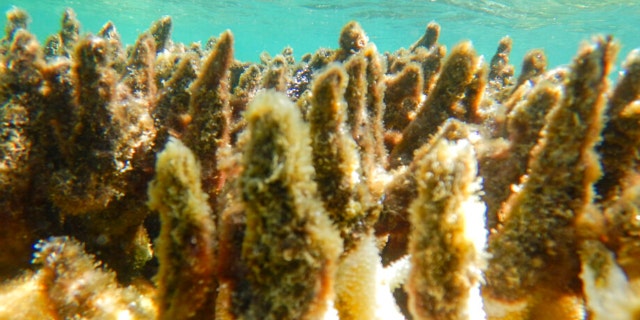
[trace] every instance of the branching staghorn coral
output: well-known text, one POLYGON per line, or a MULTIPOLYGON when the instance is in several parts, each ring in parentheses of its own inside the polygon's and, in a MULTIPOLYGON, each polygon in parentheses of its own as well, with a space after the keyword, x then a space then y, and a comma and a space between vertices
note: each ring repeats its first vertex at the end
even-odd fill
POLYGON ((600 171, 594 149, 600 133, 604 108, 604 94, 607 89, 607 77, 612 61, 617 50, 611 39, 597 39, 593 46, 583 46, 572 66, 572 73, 565 88, 564 100, 549 113, 546 125, 529 162, 529 170, 520 190, 512 194, 507 202, 503 228, 493 236, 489 244, 490 262, 486 273, 487 283, 482 293, 490 303, 488 314, 506 314, 498 318, 514 317, 509 313, 516 313, 523 317, 534 318, 538 317, 571 318, 579 314, 582 307, 581 287, 577 277, 579 270, 579 261, 576 255, 579 231, 575 227, 576 220, 588 210, 593 201, 593 184, 599 177, 600 171), (512 304, 521 305, 514 310, 512 304), (549 299, 558 300, 551 304, 549 299))
POLYGON ((28 30, 28 13, 11 9, 0 48, 0 202, 4 209, 0 214, 0 319, 76 318, 175 319, 521 319, 588 319, 637 317, 640 298, 639 232, 640 192, 637 157, 637 132, 640 83, 637 51, 627 57, 616 86, 610 89, 607 73, 613 66, 617 45, 610 37, 598 37, 580 48, 571 66, 547 70, 546 58, 539 48, 526 53, 519 74, 515 76, 509 55, 518 39, 502 38, 488 64, 467 41, 448 50, 437 41, 442 30, 434 21, 428 24, 424 36, 408 48, 380 54, 359 24, 350 21, 340 32, 336 49, 321 49, 296 61, 291 47, 274 56, 261 55, 259 64, 234 60, 232 34, 229 30, 201 45, 172 42, 170 17, 160 18, 131 45, 124 47, 114 23, 109 22, 95 35, 84 34, 73 10, 65 10, 60 28, 41 45, 28 30), (474 230, 480 241, 469 241, 468 230, 474 230))
POLYGON ((90 319, 155 319, 156 309, 151 293, 142 286, 138 288, 131 286, 125 288, 118 285, 113 272, 104 269, 93 257, 84 252, 83 246, 76 241, 65 237, 53 237, 34 246, 39 250, 35 253, 33 263, 41 267, 36 273, 24 275, 19 279, 6 283, 0 291, 0 296, 4 302, 0 310, 0 317, 7 319, 54 319, 58 318, 69 319, 73 318, 90 319), (31 303, 28 307, 25 302, 31 303))
POLYGON ((619 267, 615 257, 600 241, 588 240, 583 243, 581 251, 582 270, 580 275, 583 282, 585 294, 586 304, 589 309, 590 315, 593 319, 632 319, 636 317, 640 311, 640 301, 637 284, 630 284, 624 271, 619 267))
POLYGON ((308 130, 294 106, 284 95, 268 92, 256 97, 247 111, 248 137, 243 159, 244 168, 240 180, 247 219, 241 257, 247 268, 248 291, 239 294, 243 299, 242 316, 251 319, 307 319, 320 318, 325 313, 333 294, 333 282, 336 261, 342 249, 340 238, 319 201, 316 184, 311 178, 313 171, 308 130))
POLYGON ((229 138, 230 113, 229 108, 229 89, 227 81, 227 73, 233 58, 233 36, 229 31, 222 33, 217 41, 215 47, 203 63, 201 72, 189 88, 191 95, 189 113, 192 117, 186 131, 185 142, 203 163, 203 189, 208 193, 211 206, 215 207, 216 195, 224 181, 224 177, 217 171, 217 151, 227 146, 229 138))
POLYGON ((215 258, 215 226, 211 210, 207 201, 208 195, 202 191, 200 168, 192 152, 179 141, 171 139, 167 144, 164 150, 158 155, 155 179, 149 183, 149 208, 159 211, 162 227, 156 245, 157 256, 160 264, 156 280, 158 284, 158 315, 160 319, 193 318, 201 318, 213 309, 215 292, 214 274, 216 265, 215 258))
MULTIPOLYGON (((390 166, 394 168, 400 165, 407 165, 413 158, 413 152, 420 146, 425 143, 430 134, 435 133, 440 124, 449 118, 455 116, 456 103, 463 97, 464 91, 472 81, 474 74, 479 67, 479 62, 475 52, 469 42, 463 42, 454 48, 443 66, 440 76, 421 109, 417 114, 412 122, 407 125, 403 131, 401 140, 390 153, 390 166)), ((471 110, 462 110, 466 113, 471 110)))
POLYGON ((597 148, 602 157, 602 164, 604 176, 596 185, 597 192, 605 199, 609 200, 616 197, 624 186, 621 181, 625 176, 632 173, 627 170, 637 167, 638 133, 637 125, 640 115, 638 107, 638 100, 640 96, 640 87, 638 83, 640 79, 640 52, 632 51, 624 62, 624 73, 609 100, 607 111, 609 120, 603 130, 603 143, 597 148))
POLYGON ((485 207, 479 199, 480 182, 477 176, 477 161, 470 141, 464 136, 454 140, 447 140, 447 134, 449 124, 445 124, 435 139, 422 150, 417 151, 414 160, 417 164, 416 180, 418 194, 409 209, 412 228, 409 238, 409 253, 411 257, 411 269, 406 287, 409 295, 409 308, 414 319, 485 319, 480 294, 481 271, 483 255, 487 234, 485 227, 485 207))
POLYGON ((366 183, 362 183, 363 175, 355 143, 345 126, 346 106, 343 98, 346 85, 345 81, 346 75, 341 68, 330 67, 317 77, 313 87, 312 107, 309 114, 312 154, 312 162, 315 169, 315 179, 326 210, 341 234, 341 238, 345 239, 345 251, 349 250, 354 242, 364 234, 367 234, 376 218, 376 213, 372 211, 373 205, 371 196, 366 183))

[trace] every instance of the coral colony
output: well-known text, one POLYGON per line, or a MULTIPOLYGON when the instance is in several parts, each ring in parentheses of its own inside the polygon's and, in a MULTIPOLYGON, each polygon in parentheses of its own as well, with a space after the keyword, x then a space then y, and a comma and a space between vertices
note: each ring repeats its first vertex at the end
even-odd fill
POLYGON ((610 37, 597 37, 581 46, 570 66, 546 71, 546 57, 539 49, 527 53, 517 78, 509 61, 512 39, 503 38, 490 62, 479 56, 468 41, 449 49, 438 43, 440 27, 432 22, 417 43, 393 53, 379 53, 358 24, 351 21, 340 33, 338 50, 322 49, 296 62, 289 47, 274 57, 263 54, 258 64, 234 60, 232 32, 227 31, 203 45, 172 43, 170 17, 157 21, 131 46, 124 47, 113 24, 108 23, 95 35, 82 35, 73 10, 64 12, 61 30, 40 44, 27 29, 27 12, 12 8, 0 46, 0 186, 0 319, 638 319, 640 315, 640 167, 640 52, 630 52, 613 87, 609 79, 619 45, 610 37))

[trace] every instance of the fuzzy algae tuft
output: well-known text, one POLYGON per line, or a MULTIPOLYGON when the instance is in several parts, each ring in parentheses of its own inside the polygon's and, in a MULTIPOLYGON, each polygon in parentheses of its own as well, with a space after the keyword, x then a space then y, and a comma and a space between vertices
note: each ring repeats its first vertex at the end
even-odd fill
POLYGON ((215 226, 210 208, 207 201, 208 195, 202 191, 201 172, 193 152, 176 139, 170 139, 156 161, 155 178, 149 183, 149 208, 160 213, 161 230, 155 244, 159 267, 155 280, 157 284, 158 313, 160 319, 193 318, 200 318, 212 309, 215 293, 215 226))
POLYGON ((248 135, 242 162, 244 168, 239 181, 245 206, 246 226, 242 249, 241 258, 247 269, 246 278, 248 286, 239 295, 243 297, 242 315, 249 319, 308 319, 321 318, 333 297, 333 283, 336 261, 342 250, 340 237, 323 208, 317 193, 317 187, 312 178, 314 172, 312 164, 309 131, 296 107, 283 95, 268 91, 257 96, 247 110, 248 135))
POLYGON ((0 319, 636 319, 640 313, 640 179, 637 153, 640 107, 640 55, 634 50, 626 59, 615 85, 609 80, 619 44, 611 37, 596 37, 582 45, 570 66, 548 70, 544 51, 535 48, 525 55, 519 75, 515 74, 509 53, 519 39, 502 38, 492 59, 480 58, 467 40, 449 50, 437 40, 443 31, 435 21, 428 24, 422 37, 407 48, 380 54, 357 22, 349 22, 339 33, 336 49, 323 48, 296 61, 290 47, 273 57, 262 54, 258 64, 234 59, 234 36, 228 30, 203 45, 175 43, 171 40, 171 17, 161 17, 130 46, 123 46, 114 23, 108 22, 96 35, 82 34, 78 18, 70 8, 64 12, 59 29, 41 43, 28 31, 29 15, 16 7, 8 12, 5 33, 0 40, 0 255, 0 319))

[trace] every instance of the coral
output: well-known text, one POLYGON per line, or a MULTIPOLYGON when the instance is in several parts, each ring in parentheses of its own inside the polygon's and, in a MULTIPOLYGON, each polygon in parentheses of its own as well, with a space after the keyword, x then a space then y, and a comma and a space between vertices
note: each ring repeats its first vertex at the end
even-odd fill
POLYGON ((38 250, 33 261, 39 268, 35 273, 22 276, 21 278, 5 284, 0 292, 0 296, 4 302, 0 310, 0 317, 4 319, 47 319, 51 318, 112 319, 118 318, 133 319, 155 319, 156 311, 151 291, 145 289, 145 285, 122 287, 117 284, 114 273, 100 266, 93 256, 86 254, 81 244, 66 237, 53 237, 45 241, 41 241, 35 246, 38 250), (25 302, 31 302, 28 308, 25 302))
POLYGON ((391 292, 407 279, 408 259, 402 259, 394 265, 384 268, 382 266, 374 235, 368 234, 357 243, 350 253, 341 260, 337 271, 335 288, 336 292, 335 305, 340 319, 401 319, 402 315, 396 304, 391 292))
POLYGON ((199 318, 206 315, 215 300, 212 295, 215 290, 214 276, 215 266, 215 227, 212 213, 207 201, 208 195, 202 191, 200 168, 193 153, 178 140, 171 139, 162 152, 158 154, 154 179, 149 183, 149 207, 159 212, 162 229, 156 242, 156 255, 159 261, 159 269, 155 279, 158 284, 158 316, 162 319, 176 319, 199 318))
MULTIPOLYGON (((464 95, 465 88, 470 85, 479 66, 479 61, 474 50, 469 42, 463 42, 454 48, 443 65, 439 78, 414 120, 403 129, 401 141, 394 147, 389 156, 391 169, 403 165, 409 164, 413 158, 413 152, 426 142, 427 138, 436 131, 441 124, 450 117, 459 117, 455 113, 457 104, 464 95)), ((463 114, 469 110, 461 110, 463 114)))
POLYGON ((498 48, 496 54, 492 58, 490 62, 490 71, 488 77, 489 81, 497 81, 502 86, 507 85, 514 72, 513 66, 509 64, 509 56, 512 49, 512 39, 509 37, 505 37, 500 40, 498 48))
POLYGON ((399 142, 402 136, 402 130, 416 117, 416 113, 422 99, 423 83, 423 78, 420 66, 416 63, 409 63, 396 75, 386 81, 385 104, 385 110, 383 120, 386 136, 385 144, 387 149, 393 149, 399 142))
POLYGON ((597 182, 596 189, 604 199, 614 199, 620 192, 621 181, 632 169, 637 167, 638 132, 637 125, 640 115, 637 101, 640 96, 640 52, 632 51, 624 62, 624 72, 609 100, 607 108, 607 115, 609 119, 602 132, 602 144, 598 147, 598 151, 602 156, 601 160, 604 177, 597 182))
POLYGON ((438 40, 440 33, 441 29, 439 25, 434 22, 430 22, 427 26, 424 34, 417 42, 410 46, 410 50, 413 51, 417 50, 419 47, 423 47, 429 49, 435 46, 438 40))
POLYGON ((513 108, 509 114, 506 121, 507 132, 510 142, 505 148, 495 148, 481 157, 481 174, 485 177, 484 184, 485 195, 482 197, 488 206, 487 221, 489 229, 497 227, 499 217, 504 215, 502 205, 511 194, 512 186, 520 184, 520 178, 526 174, 527 167, 532 149, 537 142, 541 131, 545 123, 545 115, 560 102, 562 93, 560 89, 547 81, 542 81, 527 93, 527 97, 513 108))
POLYGON ((339 34, 335 49, 322 48, 297 60, 290 47, 275 55, 261 54, 258 64, 234 59, 234 36, 228 30, 202 44, 184 44, 171 41, 172 18, 160 17, 130 45, 123 44, 114 24, 108 21, 96 35, 83 34, 73 9, 65 10, 58 30, 40 44, 28 30, 29 15, 16 7, 7 13, 7 24, 0 45, 0 258, 0 318, 5 319, 404 319, 572 319, 633 318, 640 314, 640 222, 640 176, 638 172, 638 109, 640 94, 639 53, 631 51, 614 86, 609 80, 618 46, 611 37, 597 37, 581 47, 571 65, 549 70, 543 50, 528 51, 516 76, 510 55, 516 39, 502 38, 492 59, 486 63, 467 40, 449 50, 438 42, 442 30, 436 22, 428 23, 424 35, 406 49, 380 53, 357 22, 348 22, 339 34))
POLYGON ((247 112, 248 138, 243 157, 244 169, 241 176, 242 199, 245 204, 246 225, 241 258, 246 265, 247 271, 248 292, 238 293, 243 298, 242 316, 251 319, 286 319, 319 318, 324 312, 333 293, 333 282, 336 261, 342 249, 341 239, 324 210, 317 194, 317 187, 311 176, 313 172, 309 133, 294 105, 284 96, 268 91, 254 99, 247 112))
MULTIPOLYGON (((408 208, 418 195, 418 181, 415 174, 419 167, 419 161, 412 161, 411 164, 397 171, 386 186, 385 191, 385 197, 382 202, 382 209, 378 220, 375 227, 376 233, 381 236, 384 235, 388 237, 388 242, 382 253, 383 262, 387 264, 400 258, 406 254, 408 249, 408 238, 411 227, 408 208)), ((421 158, 425 152, 428 152, 435 141, 442 140, 456 141, 469 136, 469 129, 464 123, 450 118, 442 127, 431 139, 432 142, 421 148, 416 152, 416 157, 421 158)))
POLYGON ((503 228, 491 238, 488 250, 491 255, 489 266, 486 272, 487 283, 482 294, 492 303, 488 313, 498 313, 499 304, 521 304, 522 317, 536 318, 535 314, 545 314, 554 318, 567 318, 580 312, 582 295, 580 282, 577 278, 580 269, 577 255, 578 231, 571 226, 593 203, 593 183, 599 178, 600 170, 594 148, 600 133, 604 108, 604 94, 607 88, 607 75, 617 48, 610 39, 597 39, 595 45, 582 47, 572 66, 572 73, 566 85, 564 99, 549 114, 537 145, 531 152, 528 171, 520 190, 512 194, 505 204, 506 208, 503 228), (552 297, 561 301, 553 304, 546 303, 552 297))
MULTIPOLYGON (((418 195, 409 207, 410 222, 413 227, 410 234, 408 247, 411 258, 411 268, 406 288, 409 295, 409 308, 414 319, 484 319, 484 314, 480 294, 482 255, 486 242, 487 232, 484 226, 485 208, 478 195, 480 184, 477 175, 477 161, 471 144, 466 137, 451 141, 447 140, 445 135, 440 135, 425 148, 430 150, 418 150, 414 159, 419 169, 415 171, 418 195)), ((449 129, 444 125, 443 130, 449 129)))
POLYGON ((361 183, 362 170, 355 143, 345 126, 346 106, 343 98, 346 84, 346 75, 342 69, 337 67, 331 67, 316 77, 312 91, 312 105, 309 115, 313 166, 315 170, 315 180, 318 185, 319 194, 331 219, 345 241, 345 251, 349 250, 354 242, 363 234, 367 234, 373 223, 366 221, 375 221, 375 213, 372 218, 370 214, 373 201, 366 184, 361 183))
POLYGON ((344 26, 340 34, 339 40, 339 44, 340 48, 335 52, 334 60, 342 62, 347 58, 357 52, 365 48, 368 42, 368 38, 365 33, 361 26, 355 21, 351 21, 344 26))
POLYGON ((590 314, 593 319, 630 319, 637 316, 640 311, 640 297, 637 283, 630 284, 625 273, 618 265, 615 257, 603 244, 598 241, 589 240, 584 242, 582 246, 581 253, 582 270, 580 275, 583 282, 586 299, 590 314))
POLYGON ((191 116, 184 139, 187 146, 192 149, 198 159, 202 162, 203 170, 203 188, 209 195, 210 204, 214 209, 217 194, 224 182, 224 177, 217 169, 217 153, 218 149, 226 147, 229 142, 229 131, 230 121, 228 71, 233 60, 233 35, 228 31, 222 34, 217 41, 214 48, 203 63, 202 68, 198 76, 189 87, 190 99, 188 112, 191 116))
POLYGON ((547 65, 546 57, 543 51, 539 49, 533 49, 526 54, 523 60, 522 69, 515 85, 514 88, 517 88, 528 80, 533 78, 545 72, 547 65))

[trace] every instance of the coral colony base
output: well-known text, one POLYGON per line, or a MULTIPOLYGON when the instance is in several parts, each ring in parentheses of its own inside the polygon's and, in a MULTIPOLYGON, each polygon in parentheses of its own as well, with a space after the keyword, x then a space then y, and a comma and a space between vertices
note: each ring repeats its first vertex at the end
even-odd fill
POLYGON ((380 54, 357 23, 348 23, 340 33, 338 50, 322 49, 295 62, 290 48, 273 57, 263 54, 259 64, 234 60, 232 32, 227 31, 203 45, 172 43, 170 17, 159 20, 132 45, 124 48, 113 24, 107 23, 97 35, 81 35, 73 10, 64 12, 61 30, 41 44, 27 30, 28 14, 15 8, 7 13, 8 21, 0 47, 0 153, 0 280, 0 319, 640 319, 640 184, 638 149, 640 142, 640 53, 634 51, 625 59, 614 88, 607 79, 619 47, 611 37, 598 37, 581 46, 570 66, 547 71, 545 53, 534 49, 525 56, 518 78, 508 60, 513 40, 504 37, 490 62, 478 56, 468 41, 448 49, 438 43, 440 26, 430 23, 423 37, 407 49, 380 54))

